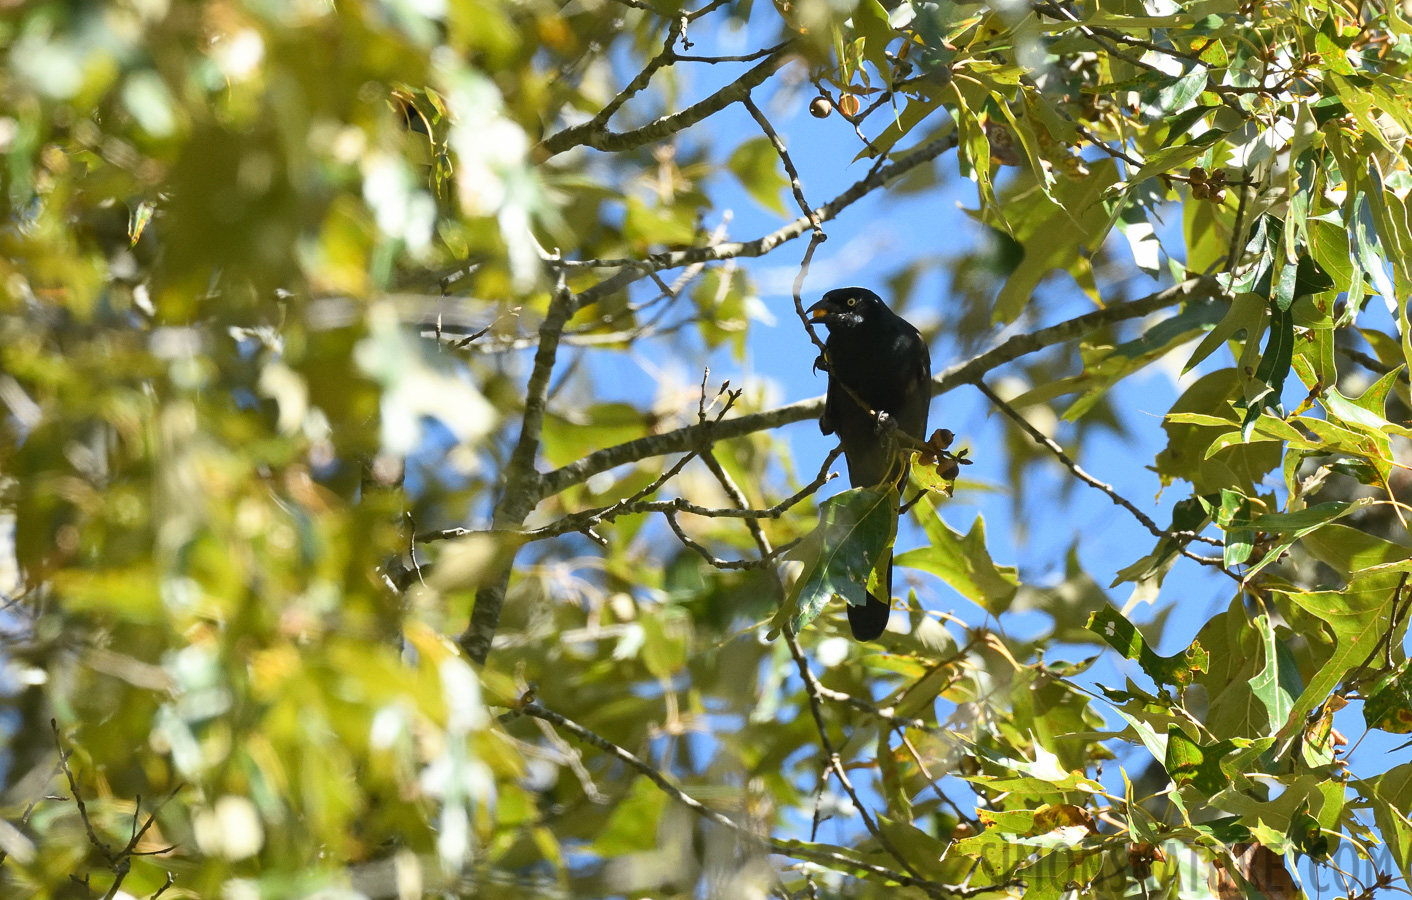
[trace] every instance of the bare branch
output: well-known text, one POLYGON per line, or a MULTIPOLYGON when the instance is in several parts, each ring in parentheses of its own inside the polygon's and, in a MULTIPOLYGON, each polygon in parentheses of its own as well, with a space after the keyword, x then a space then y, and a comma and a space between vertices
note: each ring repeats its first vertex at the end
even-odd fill
POLYGON ((623 289, 651 272, 731 258, 761 256, 821 223, 833 220, 846 208, 890 180, 924 163, 928 162, 957 145, 957 134, 953 131, 894 159, 891 163, 869 174, 814 211, 812 217, 802 216, 775 231, 749 242, 732 242, 650 255, 640 260, 628 259, 598 260, 600 267, 622 267, 622 271, 577 294, 579 307, 586 306, 623 289))
MULTIPOLYGON (((817 246, 825 240, 826 236, 821 229, 816 228, 813 234, 794 281, 792 296, 795 312, 811 341, 820 354, 820 358, 824 358, 826 354, 825 346, 818 336, 804 309, 802 297, 803 284, 806 279, 817 246)), ((853 394, 853 399, 863 408, 868 409, 869 405, 853 394)))
MULTIPOLYGON (((785 512, 817 491, 837 475, 827 471, 842 451, 840 447, 831 452, 825 459, 816 478, 793 494, 771 507, 758 509, 742 505, 738 508, 713 508, 700 506, 680 497, 669 500, 639 500, 632 502, 625 500, 608 507, 587 510, 567 516, 559 521, 533 531, 517 533, 517 537, 526 541, 541 540, 594 527, 626 515, 658 512, 666 514, 682 512, 709 518, 739 518, 753 523, 761 519, 778 519, 785 512)), ((426 542, 463 536, 472 532, 466 529, 447 529, 443 531, 419 536, 419 540, 426 542)), ((710 467, 714 462, 714 456, 708 451, 701 456, 710 467)))
POLYGON ((641 72, 588 122, 578 127, 590 132, 602 130, 614 113, 628 100, 646 87, 654 73, 663 66, 672 64, 675 60, 674 46, 677 40, 681 38, 685 22, 679 18, 671 22, 662 50, 648 62, 641 72))
POLYGON ((743 55, 708 57, 677 54, 674 59, 678 62, 696 62, 712 64, 727 62, 751 62, 784 49, 785 43, 743 55))
MULTIPOLYGON (((588 122, 564 129, 544 139, 535 149, 535 158, 543 160, 581 145, 608 152, 630 150, 664 139, 701 121, 749 95, 750 91, 764 82, 785 63, 787 57, 782 50, 777 50, 733 82, 711 95, 679 112, 659 118, 639 128, 624 132, 611 132, 606 129, 606 117, 603 112, 588 122)), ((654 59, 615 100, 618 105, 646 85, 653 72, 671 60, 672 52, 669 46, 654 59)), ((604 108, 610 116, 618 107, 611 104, 604 108)))
POLYGON ((784 633, 787 645, 803 680, 811 711, 828 765, 849 797, 867 829, 885 850, 913 877, 920 878, 920 873, 908 862, 880 829, 874 818, 860 798, 850 779, 840 756, 827 732, 827 728, 823 717, 820 685, 814 676, 791 625, 786 623, 784 633))
POLYGON ((725 570, 746 570, 766 568, 773 559, 791 549, 798 544, 799 540, 792 541, 772 551, 767 555, 757 559, 727 560, 716 557, 702 545, 686 535, 677 519, 676 510, 666 510, 665 516, 672 531, 682 544, 697 553, 711 566, 725 570))
POLYGON ((707 806, 678 787, 661 772, 629 751, 567 718, 536 703, 526 703, 517 707, 516 712, 549 722, 583 742, 601 750, 644 775, 666 794, 707 820, 730 830, 774 853, 798 859, 807 860, 831 867, 860 871, 905 887, 916 887, 937 898, 965 898, 1004 890, 1005 885, 955 886, 905 874, 801 841, 783 840, 759 835, 727 816, 707 806))
POLYGON ((92 825, 85 802, 79 789, 74 775, 68 763, 70 752, 64 749, 61 735, 56 719, 51 718, 50 723, 60 754, 60 764, 69 784, 71 795, 75 802, 90 842, 103 856, 110 865, 114 862, 114 856, 110 847, 98 837, 92 825))
POLYGON ((708 4, 692 12, 685 14, 685 19, 690 22, 701 18, 726 4, 730 0, 711 0, 708 4))
POLYGON ((810 219, 817 234, 820 228, 817 218, 804 196, 798 172, 782 140, 771 124, 748 94, 742 102, 770 141, 789 176, 791 188, 797 203, 804 215, 810 219))
MULTIPOLYGON (((103 900, 112 900, 117 894, 130 871, 132 857, 154 855, 167 852, 176 848, 170 847, 155 851, 139 852, 135 849, 154 823, 157 813, 183 787, 179 783, 164 800, 150 812, 144 824, 139 827, 138 823, 141 813, 141 796, 137 795, 130 838, 124 846, 116 851, 98 836, 93 826, 83 797, 68 761, 72 752, 64 750, 61 732, 55 719, 51 718, 50 723, 60 755, 59 764, 67 779, 71 793, 91 844, 103 857, 107 867, 114 875, 114 880, 103 900)), ((172 877, 169 872, 169 886, 172 877)), ((157 894, 163 893, 165 886, 157 894)), ((83 883, 88 881, 86 874, 83 883)))
MULTIPOLYGON (((547 394, 556 359, 560 335, 573 310, 573 297, 560 273, 546 316, 539 330, 540 339, 527 389, 520 435, 504 473, 504 491, 496 505, 492 527, 501 530, 518 527, 540 499, 535 461, 539 447, 547 394)), ((509 575, 508 565, 500 575, 478 590, 470 624, 457 640, 472 659, 482 665, 487 657, 498 625, 509 575)))
MULTIPOLYGON (((1039 444, 1049 450, 1075 477, 1105 494, 1117 505, 1127 510, 1157 538, 1177 540, 1175 536, 1163 530, 1148 516, 1120 494, 1110 485, 1100 481, 1088 473, 1069 457, 1058 444, 1037 429, 1011 406, 992 391, 978 377, 973 383, 992 403, 1039 444)), ((1240 577, 1226 568, 1222 559, 1211 557, 1203 557, 1188 550, 1178 542, 1178 551, 1184 556, 1206 565, 1214 566, 1240 583, 1240 577)))

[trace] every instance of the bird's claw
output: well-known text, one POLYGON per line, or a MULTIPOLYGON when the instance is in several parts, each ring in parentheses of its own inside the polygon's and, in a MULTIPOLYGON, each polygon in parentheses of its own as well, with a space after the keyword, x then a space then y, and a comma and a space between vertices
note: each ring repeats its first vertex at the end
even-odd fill
POLYGON ((885 411, 880 410, 876 412, 875 435, 882 435, 890 433, 896 430, 898 426, 895 418, 885 411))
POLYGON ((813 372, 823 371, 826 373, 830 372, 828 361, 826 355, 822 353, 816 357, 816 359, 813 364, 813 372))

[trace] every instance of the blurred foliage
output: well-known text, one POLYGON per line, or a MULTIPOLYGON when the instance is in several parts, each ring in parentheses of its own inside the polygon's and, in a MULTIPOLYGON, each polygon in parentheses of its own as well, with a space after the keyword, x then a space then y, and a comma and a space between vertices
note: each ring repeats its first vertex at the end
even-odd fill
MULTIPOLYGON (((1288 865, 1357 858, 1375 873, 1347 894, 1412 876, 1408 765, 1350 773, 1334 717, 1352 699, 1369 729, 1408 733, 1408 400, 1412 23, 1406 4, 1242 0, 986 3, 945 0, 719 0, 690 10, 671 0, 387 0, 10 2, 0 20, 0 817, 0 889, 15 897, 819 896, 1292 897, 1288 865), (1206 279, 1136 325, 1103 315, 995 378, 1001 394, 1078 454, 1092 435, 1129 429, 1112 388, 1174 355, 1186 371, 1152 468, 1181 502, 1154 544, 1114 547, 1134 598, 1121 610, 1077 561, 1042 585, 992 555, 980 517, 963 533, 929 500, 912 507, 925 541, 895 562, 933 575, 976 609, 964 622, 913 591, 880 643, 858 647, 841 635, 842 610, 895 538, 895 496, 864 489, 821 503, 804 487, 815 462, 789 459, 765 384, 737 384, 725 422, 763 412, 758 427, 711 435, 720 396, 674 376, 612 392, 606 359, 740 360, 765 309, 743 262, 801 234, 783 135, 712 126, 747 93, 804 108, 890 182, 862 180, 861 192, 925 193, 963 178, 974 186, 980 247, 949 246, 875 274, 912 311, 925 276, 945 271, 950 295, 937 342, 966 355, 998 334, 1074 315, 1073 292, 1110 312, 1154 284, 1206 279), (1232 601, 1175 655, 1155 652, 1167 610, 1140 628, 1130 617, 1186 556, 1230 576, 1232 601), (738 187, 784 229, 758 243, 732 244, 720 186, 738 187), (548 487, 543 474, 632 441, 672 440, 691 424, 698 435, 548 487), (475 665, 455 638, 505 589, 490 659, 475 665), (1085 673, 1101 654, 1135 663, 1125 684, 1093 688, 1085 673), (587 744, 529 712, 542 706, 600 737, 587 744), (697 58, 728 32, 748 46, 733 59, 697 58)), ((1052 452, 1015 430, 1000 451, 1020 502, 1047 466, 1052 452)))

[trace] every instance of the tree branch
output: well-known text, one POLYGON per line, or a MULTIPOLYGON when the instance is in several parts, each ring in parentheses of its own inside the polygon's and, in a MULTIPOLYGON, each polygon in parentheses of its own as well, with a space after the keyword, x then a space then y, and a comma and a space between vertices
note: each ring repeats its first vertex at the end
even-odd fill
MULTIPOLYGON (((1141 299, 1117 304, 1026 334, 1016 335, 965 362, 952 367, 933 377, 932 396, 946 393, 961 385, 971 383, 990 371, 1020 357, 1079 337, 1103 325, 1143 316, 1181 301, 1220 295, 1214 279, 1198 277, 1141 299)), ((652 435, 599 450, 578 461, 539 476, 540 498, 556 494, 601 472, 639 460, 685 451, 699 442, 702 425, 691 425, 664 434, 652 435)), ((711 426, 715 439, 726 440, 816 417, 822 412, 822 395, 773 409, 722 421, 711 426)))
POLYGON ((582 144, 601 151, 615 152, 634 149, 668 137, 705 119, 728 106, 749 96, 750 91, 764 82, 782 66, 787 58, 782 49, 778 49, 735 81, 702 100, 677 113, 661 117, 639 128, 624 132, 610 132, 605 127, 607 118, 622 102, 645 86, 652 73, 672 58, 671 42, 676 38, 671 35, 667 46, 604 111, 588 122, 562 130, 544 139, 535 149, 535 158, 544 160, 582 144))
MULTIPOLYGON (((740 518, 748 522, 764 519, 776 519, 834 478, 837 474, 828 472, 828 468, 842 452, 840 446, 828 455, 814 480, 780 502, 768 508, 756 509, 743 505, 738 508, 711 508, 692 503, 681 497, 668 500, 648 500, 627 498, 608 507, 602 507, 571 514, 558 521, 532 531, 522 532, 517 536, 526 541, 541 540, 584 530, 626 515, 656 512, 667 513, 683 512, 709 518, 740 518)), ((418 536, 420 541, 426 542, 462 536, 472 532, 466 529, 447 529, 443 531, 418 536)), ((708 466, 719 466, 708 448, 701 456, 708 466)))
MULTIPOLYGON (((528 384, 520 435, 504 473, 504 489, 493 514, 493 529, 500 530, 518 528, 543 495, 538 489, 539 477, 534 463, 539 449, 547 392, 556 360, 560 336, 574 309, 573 294, 568 290, 561 272, 544 321, 539 328, 539 345, 528 384)), ((502 571, 478 591, 470 623, 457 640, 470 658, 480 665, 485 663, 499 622, 513 559, 512 552, 502 571)))
MULTIPOLYGON (((641 259, 593 260, 594 267, 621 267, 622 271, 577 294, 580 308, 612 295, 652 272, 731 258, 762 256, 780 245, 836 217, 849 206, 888 181, 942 154, 957 145, 957 134, 953 131, 904 154, 856 182, 833 199, 813 211, 812 217, 802 216, 775 231, 749 242, 732 242, 654 254, 641 259)), ((566 261, 568 265, 582 266, 584 261, 566 261)))
MULTIPOLYGON (((814 214, 803 193, 800 177, 783 141, 763 113, 748 94, 741 102, 761 128, 776 151, 789 177, 790 185, 797 203, 804 215, 814 221, 814 214)), ((820 227, 815 223, 816 230, 820 227)))
MULTIPOLYGON (((868 831, 884 850, 895 859, 911 875, 919 879, 923 878, 893 844, 882 830, 859 796, 848 775, 841 757, 828 735, 822 709, 823 687, 814 676, 792 627, 786 622, 784 633, 788 648, 795 662, 805 686, 810 708, 827 762, 825 776, 830 769, 850 799, 868 831)), ((943 887, 949 892, 955 889, 943 887)))
MULTIPOLYGON (((1120 494, 1110 485, 1089 474, 1070 458, 1057 443, 1042 433, 993 391, 978 377, 972 384, 989 399, 992 404, 1018 425, 1037 443, 1049 450, 1075 477, 1105 494, 1117 505, 1128 511, 1151 533, 1160 539, 1178 540, 1174 535, 1163 530, 1148 516, 1120 494)), ((1176 548, 1180 554, 1203 564, 1216 567, 1237 581, 1241 581, 1239 576, 1229 571, 1221 559, 1201 556, 1190 551, 1182 544, 1178 543, 1176 548)))
POLYGON ((641 773, 672 798, 704 818, 767 848, 772 852, 798 859, 808 860, 832 867, 844 867, 886 879, 904 887, 917 887, 931 896, 941 898, 964 898, 1004 890, 1004 885, 955 886, 908 875, 800 841, 784 840, 759 835, 725 815, 703 804, 672 783, 662 772, 624 748, 606 739, 558 713, 531 702, 518 706, 515 712, 546 721, 569 733, 582 742, 594 746, 641 773))

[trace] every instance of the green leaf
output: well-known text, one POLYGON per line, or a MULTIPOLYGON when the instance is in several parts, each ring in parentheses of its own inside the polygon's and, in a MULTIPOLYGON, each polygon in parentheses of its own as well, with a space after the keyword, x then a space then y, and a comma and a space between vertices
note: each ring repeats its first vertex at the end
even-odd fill
POLYGON ((1144 209, 1136 205, 1127 205, 1122 210, 1116 223, 1120 232, 1128 242, 1135 263, 1141 271, 1155 278, 1160 274, 1160 255, 1161 245, 1144 209))
POLYGON ((1183 375, 1204 360, 1239 331, 1246 331, 1246 342, 1258 344, 1267 320, 1267 304, 1257 294, 1246 292, 1235 296, 1225 317, 1205 337, 1192 354, 1182 370, 1183 375))
POLYGON ((1369 801, 1379 832, 1405 878, 1412 883, 1412 822, 1407 811, 1412 810, 1412 763, 1404 763, 1373 779, 1356 782, 1360 791, 1369 801))
MULTIPOLYGON (((638 197, 630 196, 627 200, 627 212, 623 227, 624 235, 636 245, 644 249, 665 246, 684 246, 692 244, 696 238, 697 225, 694 205, 686 203, 663 205, 650 205, 638 197)), ((763 137, 756 140, 766 141, 763 137)))
POLYGON ((1339 36, 1333 15, 1327 15, 1315 37, 1315 48, 1323 63, 1329 70, 1342 75, 1353 75, 1356 71, 1346 57, 1346 40, 1339 36))
POLYGON ((877 825, 894 848, 907 859, 914 861, 919 872, 925 877, 937 880, 950 880, 958 875, 957 866, 948 857, 949 843, 929 834, 910 822, 892 820, 888 816, 877 815, 877 825))
POLYGON ((1202 721, 1208 732, 1217 739, 1256 738, 1269 735, 1285 722, 1290 701, 1303 687, 1292 670, 1287 670, 1288 656, 1271 655, 1264 643, 1262 630, 1246 611, 1244 593, 1236 593, 1226 610, 1216 615, 1201 628, 1196 637, 1209 654, 1210 666, 1194 680, 1206 693, 1207 709, 1202 721), (1272 724, 1267 702, 1285 705, 1285 716, 1272 724), (1262 675, 1275 675, 1272 684, 1261 682, 1262 675), (1286 693, 1289 699, 1280 701, 1279 693, 1286 693), (1256 691, 1258 682, 1264 698, 1256 691))
POLYGON ((901 757, 908 752, 900 747, 895 750, 890 746, 891 730, 879 728, 876 743, 876 755, 883 795, 890 813, 909 822, 913 817, 912 806, 903 782, 901 757))
MULTIPOLYGON (((877 154, 886 154, 919 123, 942 106, 942 97, 909 98, 904 108, 883 131, 871 140, 871 149, 866 146, 855 155, 854 161, 866 158, 872 158, 877 154)), ((880 115, 884 111, 880 110, 876 115, 880 115)))
POLYGON ((1076 421, 1095 407, 1112 386, 1129 375, 1164 357, 1173 349, 1187 342, 1202 329, 1217 322, 1222 310, 1217 302, 1187 302, 1178 314, 1161 320, 1138 337, 1112 348, 1093 348, 1094 353, 1084 352, 1084 370, 1075 380, 1084 386, 1083 392, 1061 415, 1067 421, 1076 421))
POLYGON ((1320 396, 1320 400, 1332 418, 1347 427, 1366 432, 1378 445, 1381 457, 1390 459, 1391 449, 1386 443, 1386 438, 1393 434, 1412 438, 1412 431, 1403 426, 1392 423, 1385 418, 1386 397, 1394 386, 1399 373, 1395 370, 1385 375, 1366 390, 1356 401, 1345 397, 1334 387, 1327 388, 1320 396))
POLYGON ((1268 616, 1258 615, 1253 624, 1261 639, 1264 666, 1249 682, 1253 694, 1265 707, 1267 714, 1267 728, 1262 732, 1267 735, 1278 730, 1288 718, 1295 695, 1301 687, 1298 672, 1290 653, 1277 638, 1268 616))
POLYGON ((1391 626, 1391 612, 1398 585, 1409 563, 1401 562, 1360 572, 1347 587, 1340 591, 1276 591, 1283 596, 1326 624, 1334 639, 1334 645, 1291 709, 1289 717, 1275 737, 1278 742, 1283 742, 1303 727, 1304 716, 1325 700, 1347 674, 1366 659, 1391 626))
POLYGON ((691 290, 690 297, 699 315, 699 333, 706 346, 713 349, 729 341, 738 359, 744 353, 749 321, 746 296, 750 291, 746 269, 721 267, 709 269, 698 278, 691 290))
POLYGON ((1239 823, 1258 835, 1272 835, 1275 839, 1263 841, 1279 852, 1283 852, 1286 838, 1308 815, 1309 810, 1321 812, 1326 800, 1320 790, 1324 778, 1309 774, 1267 780, 1272 795, 1276 786, 1280 789, 1274 800, 1259 800, 1233 786, 1219 785, 1211 799, 1212 807, 1239 815, 1239 823))
POLYGON ((1412 554, 1412 549, 1375 536, 1357 528, 1337 523, 1331 523, 1303 537, 1301 547, 1314 557, 1329 566, 1345 581, 1350 580, 1354 572, 1406 559, 1412 554))
POLYGON ((889 43, 896 35, 889 20, 888 13, 877 0, 861 0, 854 11, 852 20, 855 33, 864 40, 862 51, 864 58, 873 64, 886 81, 890 76, 892 68, 885 51, 889 43))
POLYGON ((1279 278, 1275 282, 1274 291, 1271 300, 1275 307, 1284 312, 1288 311, 1296 296, 1298 265, 1286 262, 1281 266, 1279 278))
POLYGON ((778 154, 770 140, 765 135, 746 140, 733 151, 727 162, 727 166, 754 200, 770 211, 782 215, 786 215, 786 209, 781 199, 781 192, 789 183, 784 175, 778 154))
POLYGON ((923 570, 938 576, 960 594, 990 613, 998 615, 1008 608, 1019 587, 1017 569, 1011 566, 999 566, 992 559, 986 546, 984 520, 978 515, 969 532, 963 536, 949 527, 928 498, 924 497, 914 508, 914 514, 923 527, 929 540, 928 546, 908 551, 896 557, 895 564, 923 570))
POLYGON ((1248 582, 1256 574, 1275 561, 1298 540, 1331 522, 1371 503, 1370 497, 1351 502, 1331 501, 1291 513, 1269 513, 1254 519, 1249 526, 1252 530, 1281 535, 1280 539, 1271 545, 1262 559, 1245 573, 1244 581, 1248 582))
POLYGON ((1351 233, 1354 256, 1376 291, 1390 305, 1395 304, 1398 299, 1395 287, 1387 276, 1384 251, 1367 193, 1360 190, 1351 201, 1351 206, 1354 211, 1351 233))
POLYGON ((1198 641, 1194 643, 1181 653, 1168 657, 1160 656, 1152 650, 1136 627, 1119 611, 1111 607, 1106 607, 1092 614, 1087 625, 1088 629, 1101 637, 1126 658, 1138 662, 1143 671, 1159 685, 1181 686, 1192 682, 1195 672, 1204 672, 1209 666, 1209 657, 1198 641))
POLYGON ((553 466, 562 466, 580 459, 596 449, 638 438, 648 433, 649 414, 626 403, 598 403, 588 407, 562 413, 552 412, 546 414, 543 429, 543 442, 545 457, 553 466))
MULTIPOLYGON (((1168 436, 1168 446, 1156 457, 1156 468, 1165 485, 1175 478, 1183 478, 1191 482, 1197 495, 1218 494, 1222 488, 1232 488, 1247 496, 1256 495, 1263 476, 1280 463, 1283 448, 1275 441, 1235 442, 1211 452, 1213 443, 1228 430, 1217 426, 1184 423, 1168 418, 1162 425, 1168 436)), ((1169 415, 1202 414, 1228 409, 1233 396, 1237 396, 1242 386, 1236 369, 1223 369, 1201 377, 1186 390, 1173 406, 1169 415)))
POLYGON ((1195 65, 1192 70, 1161 90, 1157 99, 1156 106, 1161 110, 1163 115, 1171 115, 1181 112, 1194 103, 1195 99, 1205 90, 1208 78, 1208 71, 1205 66, 1195 65))
POLYGON ((593 842, 594 851, 608 857, 655 850, 658 844, 658 823, 670 798, 646 777, 638 777, 633 780, 629 794, 617 803, 605 827, 600 830, 593 842))
POLYGON ((653 614, 644 616, 640 620, 644 636, 642 651, 642 660, 649 672, 659 680, 669 679, 686 665, 690 639, 691 621, 684 609, 677 606, 666 606, 653 614))
POLYGON ((866 584, 876 568, 884 577, 890 547, 896 536, 898 493, 893 485, 882 491, 871 488, 852 488, 826 500, 820 506, 820 523, 787 558, 803 560, 805 566, 772 623, 772 637, 788 619, 796 633, 814 619, 833 596, 842 596, 849 605, 864 605, 867 601, 866 584))
POLYGON ((1250 500, 1239 493, 1228 488, 1223 488, 1221 492, 1221 505, 1219 513, 1215 517, 1215 523, 1225 531, 1225 538, 1223 552, 1223 563, 1227 568, 1247 562, 1253 550, 1254 531, 1249 527, 1250 515, 1250 500))
POLYGON ((1034 205, 1022 222, 1016 224, 1013 236, 1023 245, 1024 254, 1020 263, 1010 274, 995 301, 993 319, 997 323, 1009 323, 1018 317, 1042 280, 1053 271, 1072 271, 1084 253, 1096 249, 1107 232, 1109 220, 1106 190, 1119 179, 1116 168, 1108 159, 1091 164, 1091 173, 1081 180, 1060 179, 1054 184, 1053 193, 1057 203, 1052 203, 1041 194, 1032 200, 1034 205))
POLYGON ((1399 734, 1412 733, 1412 667, 1405 659, 1394 671, 1384 676, 1370 692, 1363 706, 1364 719, 1368 727, 1399 734))
POLYGON ((1294 317, 1272 302, 1269 337, 1255 374, 1255 380, 1267 386, 1247 401, 1246 415, 1242 430, 1247 440, 1255 422, 1265 409, 1272 409, 1282 413, 1281 396, 1284 383, 1292 365, 1294 341, 1294 317))
POLYGON ((1221 759, 1236 748, 1236 744, 1229 740, 1206 746, 1202 746, 1192 739, 1176 724, 1170 724, 1167 733, 1166 757, 1163 764, 1174 782, 1180 785, 1190 784, 1208 796, 1219 793, 1229 781, 1220 768, 1221 759))
POLYGON ((1334 289, 1336 285, 1335 281, 1312 256, 1306 253, 1300 255, 1296 270, 1294 296, 1296 298, 1324 292, 1334 289))

